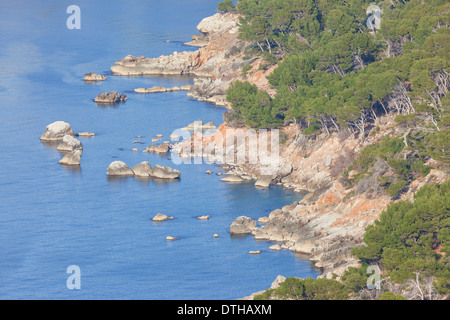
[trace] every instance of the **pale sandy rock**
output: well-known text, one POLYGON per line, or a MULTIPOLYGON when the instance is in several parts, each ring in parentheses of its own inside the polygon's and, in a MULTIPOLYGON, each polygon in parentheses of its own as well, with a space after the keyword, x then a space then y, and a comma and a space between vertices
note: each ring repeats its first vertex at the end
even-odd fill
POLYGON ((132 169, 133 173, 134 171, 135 176, 142 177, 150 177, 153 171, 153 170, 149 162, 145 161, 135 165, 132 169))
POLYGON ((175 237, 171 236, 167 236, 166 239, 168 241, 172 241, 179 240, 175 237))
POLYGON ((281 249, 280 245, 276 244, 271 246, 268 248, 271 250, 277 251, 280 251, 281 249))
POLYGON ((238 21, 236 16, 232 14, 224 13, 217 13, 217 14, 203 19, 197 26, 197 30, 204 34, 231 32, 234 33, 238 31, 237 23, 238 21))
POLYGON ((202 220, 209 220, 210 218, 210 216, 208 215, 204 215, 197 217, 197 219, 202 220))
POLYGON ((106 171, 108 175, 113 176, 131 176, 135 174, 133 172, 124 162, 120 161, 113 161, 109 166, 106 171))
POLYGON ((240 216, 233 221, 230 227, 230 233, 233 234, 250 234, 256 227, 256 221, 248 217, 244 216, 240 216))
POLYGON ((155 222, 161 222, 167 220, 173 220, 174 218, 161 213, 157 213, 151 220, 155 222))
POLYGON ((74 132, 69 124, 63 121, 57 121, 48 125, 45 130, 40 139, 43 141, 57 141, 62 140, 65 135, 67 135, 74 136, 74 132))
POLYGON ((151 176, 155 178, 164 179, 176 179, 180 177, 180 171, 169 167, 157 165, 154 166, 151 176))
POLYGON ((269 218, 267 217, 261 217, 258 219, 258 223, 263 224, 269 221, 269 218))
POLYGON ((95 73, 86 73, 84 76, 84 81, 101 81, 106 80, 106 76, 97 74, 95 73))
POLYGON ((81 151, 83 148, 83 147, 80 141, 72 136, 70 135, 65 135, 57 147, 57 150, 60 151, 72 151, 80 149, 81 151))
POLYGON ((270 176, 261 176, 256 180, 255 185, 256 187, 265 188, 269 188, 271 183, 272 183, 272 177, 270 176))
POLYGON ((234 175, 228 175, 223 178, 219 180, 221 181, 231 183, 240 183, 244 182, 244 178, 243 180, 240 176, 234 175))
POLYGON ((219 236, 217 233, 213 235, 214 238, 218 238, 219 236))
POLYGON ((188 91, 191 90, 192 86, 193 85, 184 85, 179 88, 184 91, 188 91))
POLYGON ((252 235, 254 236, 255 240, 269 240, 270 238, 268 234, 262 229, 257 228, 252 231, 252 235))
POLYGON ((256 251, 250 251, 247 253, 257 255, 261 253, 262 252, 258 250, 256 251))
POLYGON ((59 163, 64 165, 73 166, 80 165, 82 150, 78 149, 64 155, 64 156, 59 162, 59 163))
POLYGON ((95 136, 95 134, 91 132, 80 132, 75 134, 77 135, 75 136, 84 137, 91 137, 95 136))

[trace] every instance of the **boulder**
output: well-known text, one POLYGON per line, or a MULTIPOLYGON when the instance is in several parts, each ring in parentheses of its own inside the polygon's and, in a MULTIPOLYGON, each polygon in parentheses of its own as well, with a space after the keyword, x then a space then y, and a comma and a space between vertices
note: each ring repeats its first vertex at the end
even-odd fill
POLYGON ((249 251, 249 254, 255 254, 256 255, 262 253, 258 250, 256 251, 249 251))
POLYGON ((80 141, 72 136, 70 135, 65 135, 62 140, 57 147, 57 150, 60 151, 68 151, 70 152, 76 150, 81 150, 84 148, 83 147, 80 141))
POLYGON ((217 233, 213 235, 214 238, 218 238, 219 236, 217 233))
POLYGON ((95 73, 86 73, 84 76, 84 81, 101 81, 106 80, 106 76, 97 74, 95 73))
POLYGON ((233 234, 250 234, 256 227, 256 221, 248 217, 244 216, 240 216, 233 221, 230 227, 230 233, 233 234))
POLYGON ((271 250, 277 251, 280 251, 281 249, 280 245, 276 244, 271 246, 268 248, 271 250))
POLYGON ((210 218, 210 216, 208 215, 205 215, 197 217, 197 219, 202 220, 209 220, 210 218))
POLYGON ((79 132, 81 133, 77 133, 74 135, 81 137, 91 137, 95 136, 95 134, 91 132, 79 132))
POLYGON ((67 135, 74 136, 74 132, 69 124, 65 122, 61 121, 57 121, 52 123, 47 126, 45 131, 42 135, 40 139, 43 141, 58 141, 62 140, 65 135, 67 135))
POLYGON ((157 165, 156 164, 151 175, 152 177, 162 179, 176 179, 180 177, 180 171, 169 167, 157 165))
POLYGON ((120 161, 113 161, 109 166, 106 171, 108 175, 113 176, 130 176, 134 175, 134 173, 124 162, 120 161))
POLYGON ((166 239, 168 241, 170 241, 179 240, 175 237, 171 236, 167 236, 166 239))
POLYGON ((151 220, 155 222, 161 222, 167 220, 173 220, 174 218, 161 213, 159 213, 155 215, 156 216, 151 219, 151 220))
POLYGON ((145 161, 135 165, 132 169, 132 170, 137 177, 150 177, 153 171, 153 170, 149 162, 145 161))
POLYGON ((78 149, 79 150, 75 150, 64 155, 64 156, 59 162, 60 164, 65 165, 72 166, 76 165, 80 165, 82 150, 78 149))
POLYGON ((270 238, 266 231, 262 229, 256 228, 252 231, 252 235, 254 236, 255 240, 269 240, 270 238))
POLYGON ((272 177, 270 176, 260 176, 255 183, 256 188, 257 187, 264 188, 269 188, 270 185, 272 181, 272 177))
POLYGON ((97 96, 94 100, 94 102, 104 104, 111 104, 126 101, 127 99, 126 95, 124 94, 120 94, 116 92, 109 92, 107 93, 102 93, 97 96))
POLYGON ((220 180, 220 181, 232 183, 240 183, 244 181, 244 179, 237 175, 228 175, 221 179, 220 180))

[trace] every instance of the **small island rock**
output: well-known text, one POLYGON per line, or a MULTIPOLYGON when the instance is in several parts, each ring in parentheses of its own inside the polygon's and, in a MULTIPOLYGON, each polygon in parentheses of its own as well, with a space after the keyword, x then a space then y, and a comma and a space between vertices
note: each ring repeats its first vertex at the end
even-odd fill
POLYGON ((134 173, 124 162, 120 161, 115 161, 111 163, 107 169, 107 174, 111 176, 130 176, 134 175, 134 173))
POLYGON ((42 135, 40 139, 43 141, 58 141, 62 140, 65 135, 67 135, 74 136, 74 132, 69 124, 63 121, 57 121, 52 123, 47 126, 45 131, 42 135))

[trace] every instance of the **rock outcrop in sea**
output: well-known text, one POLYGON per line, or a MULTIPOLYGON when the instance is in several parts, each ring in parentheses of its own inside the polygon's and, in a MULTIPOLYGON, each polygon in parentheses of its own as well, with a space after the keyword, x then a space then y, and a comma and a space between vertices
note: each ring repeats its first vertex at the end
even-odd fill
POLYGON ((74 136, 74 132, 69 123, 67 123, 63 121, 57 121, 50 124, 46 127, 46 129, 40 138, 41 141, 44 141, 53 142, 62 140, 64 136, 68 135, 73 137, 74 136))
POLYGON ((110 176, 133 176, 134 172, 130 169, 130 167, 123 162, 121 161, 115 161, 111 163, 107 169, 106 173, 110 176))
POLYGON ((64 151, 71 152, 77 150, 82 150, 83 148, 83 146, 79 140, 70 135, 65 135, 57 147, 57 150, 60 151, 64 151))
POLYGON ((101 75, 94 73, 86 73, 83 80, 88 82, 91 81, 102 81, 106 80, 107 77, 103 75, 101 75))
POLYGON ((100 93, 95 99, 94 97, 94 102, 101 104, 112 104, 120 102, 123 102, 127 100, 127 98, 125 94, 120 94, 116 92, 110 92, 106 93, 100 93))

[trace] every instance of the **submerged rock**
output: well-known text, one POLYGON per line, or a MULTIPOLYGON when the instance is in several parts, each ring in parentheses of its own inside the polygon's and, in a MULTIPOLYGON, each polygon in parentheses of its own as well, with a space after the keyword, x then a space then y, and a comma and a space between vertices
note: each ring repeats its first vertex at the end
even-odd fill
POLYGON ((65 135, 69 135, 73 137, 74 136, 74 132, 69 124, 65 122, 61 121, 57 121, 50 124, 46 127, 46 130, 42 135, 40 139, 43 141, 58 141, 62 140, 65 135))
POLYGON ((88 73, 84 75, 84 81, 101 81, 106 80, 106 76, 97 74, 95 73, 88 73))
POLYGON ((108 175, 113 176, 130 176, 134 175, 134 173, 124 162, 120 161, 113 161, 109 166, 106 171, 108 175))
POLYGON ((133 173, 134 171, 135 176, 142 177, 150 177, 153 171, 153 170, 149 162, 145 161, 135 165, 132 169, 133 173))
POLYGON ((60 164, 65 165, 71 166, 74 165, 80 165, 82 150, 78 149, 68 153, 59 161, 60 164))
POLYGON ((159 165, 155 165, 155 166, 151 175, 152 177, 162 179, 176 179, 180 177, 180 171, 169 167, 159 165))
POLYGON ((94 100, 94 102, 99 103, 111 104, 114 103, 122 102, 127 100, 127 98, 125 94, 120 94, 116 92, 110 92, 106 93, 102 93, 97 96, 94 100))
POLYGON ((244 216, 240 216, 233 221, 230 227, 230 233, 233 234, 248 234, 252 233, 252 231, 256 229, 256 221, 248 217, 244 216))
POLYGON ((60 143, 57 147, 57 150, 60 151, 68 151, 81 150, 84 148, 83 147, 80 141, 72 136, 70 135, 65 135, 60 143))

